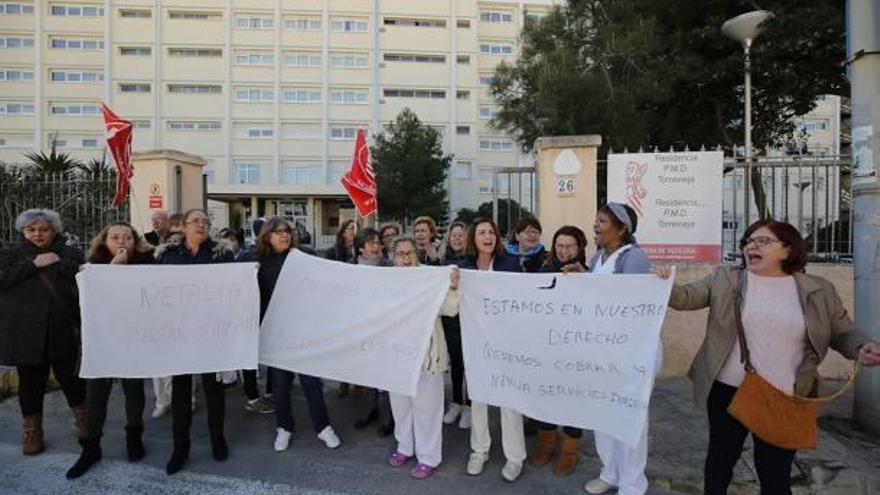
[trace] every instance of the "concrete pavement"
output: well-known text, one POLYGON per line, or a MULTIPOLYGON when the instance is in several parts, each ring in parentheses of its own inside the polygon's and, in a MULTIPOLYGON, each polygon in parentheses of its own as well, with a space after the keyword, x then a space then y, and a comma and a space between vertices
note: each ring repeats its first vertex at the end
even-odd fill
MULTIPOLYGON (((117 384, 111 397, 110 412, 103 442, 104 459, 80 480, 67 481, 63 474, 77 458, 79 447, 74 437, 71 416, 62 395, 56 392, 46 395, 46 453, 29 459, 20 455, 20 414, 15 398, 0 403, 0 494, 149 494, 162 493, 180 495, 288 493, 314 495, 361 494, 402 494, 439 495, 479 493, 532 494, 583 493, 580 486, 599 472, 591 433, 585 434, 580 465, 570 478, 555 477, 550 466, 538 469, 527 465, 520 480, 509 485, 499 475, 504 460, 497 441, 483 476, 471 477, 464 472, 469 447, 467 431, 444 427, 444 462, 434 477, 424 481, 411 480, 406 469, 392 469, 384 461, 394 447, 394 439, 377 437, 374 428, 357 432, 351 424, 369 407, 370 399, 338 399, 330 386, 325 389, 332 422, 344 443, 338 450, 330 451, 314 436, 301 390, 297 387, 293 405, 298 427, 289 451, 278 454, 271 449, 275 431, 274 416, 246 414, 240 387, 227 391, 227 437, 231 452, 228 461, 218 464, 211 459, 202 396, 194 420, 192 454, 184 471, 170 478, 163 471, 171 449, 171 417, 151 420, 145 410, 147 457, 136 465, 125 461, 123 396, 117 384)), ((648 468, 652 494, 699 493, 707 433, 705 416, 691 404, 689 383, 685 378, 659 381, 651 405, 650 454, 648 468)), ((819 451, 799 455, 796 480, 798 493, 847 494, 880 493, 880 442, 851 431, 845 419, 825 420, 819 451)), ((737 468, 736 483, 730 493, 758 493, 748 451, 737 468)), ((497 413, 492 414, 493 439, 500 439, 497 413)), ((148 404, 152 404, 151 386, 147 386, 148 404)), ((527 439, 531 452, 535 438, 527 439)))

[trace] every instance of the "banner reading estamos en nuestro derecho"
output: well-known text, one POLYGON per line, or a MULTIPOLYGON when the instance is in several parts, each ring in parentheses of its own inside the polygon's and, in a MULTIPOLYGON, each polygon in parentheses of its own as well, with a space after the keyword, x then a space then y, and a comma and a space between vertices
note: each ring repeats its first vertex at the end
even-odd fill
POLYGON ((257 368, 259 317, 259 293, 254 262, 204 265, 152 265, 136 266, 114 265, 86 265, 85 270, 77 275, 82 319, 82 363, 80 375, 85 378, 115 377, 138 378, 257 368))
POLYGON ((637 238, 640 245, 653 260, 720 262, 722 251, 722 205, 723 152, 673 152, 664 153, 608 154, 607 191, 609 201, 629 204, 638 214, 637 238))
POLYGON ((288 255, 280 274, 261 326, 260 339, 260 362, 265 365, 320 377, 377 388, 411 396, 415 396, 420 370, 424 363, 433 326, 449 290, 450 267, 424 267, 413 268, 375 267, 335 262, 293 251, 288 255))
POLYGON ((659 366, 660 333, 673 278, 662 280, 652 275, 602 275, 520 274, 462 271, 460 314, 468 393, 473 400, 514 409, 530 417, 546 422, 602 431, 632 445, 636 444, 646 419, 655 374, 659 366))

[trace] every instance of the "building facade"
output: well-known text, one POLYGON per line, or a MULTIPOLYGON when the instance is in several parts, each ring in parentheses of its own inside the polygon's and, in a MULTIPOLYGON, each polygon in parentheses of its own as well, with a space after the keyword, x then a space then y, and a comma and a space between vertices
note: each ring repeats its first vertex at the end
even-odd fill
POLYGON ((310 0, 20 0, 0 2, 0 161, 20 164, 26 151, 56 148, 79 158, 102 156, 104 145, 100 107, 104 100, 120 115, 135 122, 134 150, 176 149, 206 157, 209 197, 222 203, 227 216, 242 224, 259 215, 280 214, 302 223, 318 237, 316 245, 329 243, 341 218, 352 213, 338 178, 349 168, 357 127, 375 132, 407 106, 442 133, 446 152, 455 156, 449 175, 451 212, 490 200, 494 190, 510 188, 506 180, 492 180, 496 168, 532 166, 532 156, 522 154, 514 140, 487 126, 496 111, 487 89, 496 65, 516 57, 519 32, 526 21, 544 16, 555 0, 508 1, 310 0))

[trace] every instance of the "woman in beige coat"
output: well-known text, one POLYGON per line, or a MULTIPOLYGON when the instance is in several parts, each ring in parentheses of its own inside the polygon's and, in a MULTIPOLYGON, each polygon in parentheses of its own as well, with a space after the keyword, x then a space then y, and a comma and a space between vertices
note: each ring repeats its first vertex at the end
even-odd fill
MULTIPOLYGON (((832 284, 825 279, 804 273, 808 248, 797 230, 788 223, 762 219, 750 226, 742 238, 743 265, 739 267, 721 266, 703 280, 673 286, 669 306, 678 310, 694 310, 709 307, 707 334, 690 370, 696 403, 707 407, 710 432, 708 451, 704 469, 704 493, 708 495, 725 494, 749 430, 726 411, 745 375, 738 338, 736 311, 740 311, 751 363, 759 375, 783 392, 807 396, 816 396, 818 385, 818 366, 831 347, 850 359, 857 359, 865 366, 880 365, 880 346, 868 340, 854 325, 832 284)), ((792 493, 790 474, 795 451, 772 445, 753 435, 755 465, 763 494, 783 495, 792 493)), ((670 272, 668 268, 657 268, 656 273, 666 279, 670 272)))

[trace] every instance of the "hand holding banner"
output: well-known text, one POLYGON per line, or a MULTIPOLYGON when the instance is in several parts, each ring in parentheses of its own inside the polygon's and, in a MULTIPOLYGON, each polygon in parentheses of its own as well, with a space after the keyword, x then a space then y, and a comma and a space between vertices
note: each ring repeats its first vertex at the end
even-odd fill
POLYGON ((547 422, 602 431, 634 446, 645 422, 656 369, 660 333, 673 278, 662 280, 653 275, 609 275, 515 274, 496 272, 462 271, 460 315, 468 392, 474 400, 515 409, 530 417, 547 422))
POLYGON ((82 364, 80 376, 87 378, 111 377, 140 378, 242 369, 255 369, 257 365, 259 314, 259 291, 257 285, 255 264, 251 263, 176 266, 151 266, 89 265, 77 275, 82 319, 82 364))

